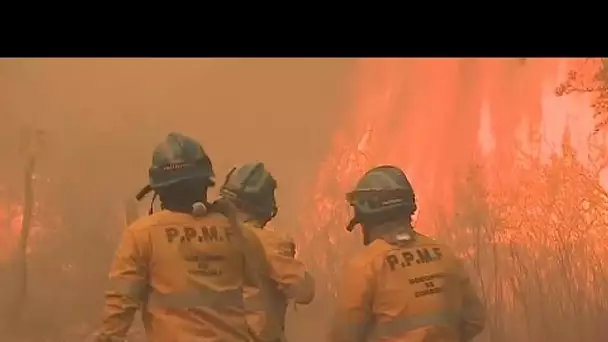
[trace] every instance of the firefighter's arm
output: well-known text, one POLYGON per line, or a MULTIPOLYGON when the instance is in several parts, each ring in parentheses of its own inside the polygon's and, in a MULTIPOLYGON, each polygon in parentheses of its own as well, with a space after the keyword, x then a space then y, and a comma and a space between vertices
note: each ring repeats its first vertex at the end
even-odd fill
POLYGON ((279 289, 285 294, 288 299, 292 299, 299 304, 308 304, 314 299, 315 293, 315 283, 314 279, 308 272, 304 264, 295 258, 296 250, 295 242, 290 237, 278 237, 273 241, 269 242, 266 247, 266 252, 271 265, 271 278, 279 284, 279 289))
POLYGON ((135 313, 145 300, 147 291, 148 259, 146 249, 138 243, 133 231, 128 228, 124 234, 115 255, 109 274, 108 284, 105 293, 105 304, 102 325, 97 341, 119 341, 125 337, 132 323, 135 313))
POLYGON ((464 342, 468 342, 482 332, 485 326, 486 314, 486 309, 480 298, 476 292, 468 274, 462 262, 458 259, 458 270, 462 296, 463 309, 460 321, 461 340, 464 342))
POLYGON ((329 341, 332 342, 362 342, 366 340, 371 320, 373 297, 373 291, 374 273, 372 265, 360 259, 355 259, 350 261, 341 275, 340 284, 337 290, 336 312, 332 322, 329 341))

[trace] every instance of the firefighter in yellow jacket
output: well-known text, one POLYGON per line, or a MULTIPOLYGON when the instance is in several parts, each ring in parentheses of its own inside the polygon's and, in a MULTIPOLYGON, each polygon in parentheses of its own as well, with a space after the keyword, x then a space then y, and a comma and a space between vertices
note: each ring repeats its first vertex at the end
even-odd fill
POLYGON ((462 263, 448 247, 413 230, 410 217, 416 209, 414 192, 404 173, 394 166, 380 166, 370 170, 360 179, 355 190, 347 195, 347 200, 354 209, 354 217, 347 228, 350 232, 359 223, 362 227, 365 249, 349 261, 341 278, 344 282, 338 289, 337 308, 330 335, 330 342, 392 341, 423 342, 469 342, 484 329, 485 310, 471 283, 462 263))
POLYGON ((265 226, 277 214, 277 209, 275 197, 276 181, 271 174, 267 171, 262 163, 250 163, 234 169, 229 173, 220 191, 221 196, 232 201, 240 211, 241 218, 245 224, 260 240, 264 247, 266 256, 270 263, 270 273, 265 282, 265 289, 250 287, 245 288, 245 303, 248 310, 248 322, 259 340, 272 342, 285 340, 284 331, 284 323, 288 301, 292 300, 299 304, 308 304, 313 300, 315 292, 315 283, 303 264, 295 258, 295 242, 290 238, 265 226))
POLYGON ((225 216, 213 210, 207 203, 207 189, 214 185, 212 165, 200 144, 191 138, 172 132, 155 150, 149 172, 150 185, 138 195, 139 200, 150 190, 160 198, 162 210, 137 220, 126 229, 115 255, 109 275, 109 286, 105 294, 105 309, 102 327, 96 341, 122 341, 130 327, 136 310, 141 309, 148 342, 238 341, 255 341, 246 322, 242 289, 247 280, 245 262, 252 262, 262 272, 265 260, 263 248, 255 236, 243 231, 237 240, 234 228, 225 216), (244 260, 241 246, 235 240, 243 241, 243 235, 255 252, 253 260, 244 260))

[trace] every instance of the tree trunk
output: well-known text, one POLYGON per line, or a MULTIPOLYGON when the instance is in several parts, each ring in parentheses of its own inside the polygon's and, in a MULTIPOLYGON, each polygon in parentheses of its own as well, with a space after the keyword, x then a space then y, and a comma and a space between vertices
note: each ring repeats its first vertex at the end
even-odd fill
POLYGON ((12 264, 15 266, 16 290, 9 312, 9 327, 14 330, 18 327, 22 317, 26 303, 28 286, 27 261, 27 248, 33 213, 34 200, 33 177, 36 159, 33 156, 28 159, 24 172, 24 192, 23 215, 22 225, 17 246, 15 253, 15 257, 12 264))

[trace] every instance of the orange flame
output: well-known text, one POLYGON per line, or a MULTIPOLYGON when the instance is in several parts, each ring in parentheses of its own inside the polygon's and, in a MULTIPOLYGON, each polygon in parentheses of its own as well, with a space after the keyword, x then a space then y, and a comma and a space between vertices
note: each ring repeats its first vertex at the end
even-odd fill
MULTIPOLYGON (((604 189, 593 184, 608 184, 608 171, 603 171, 605 135, 597 134, 596 93, 582 93, 557 96, 556 87, 573 78, 569 70, 580 64, 581 60, 556 59, 409 59, 361 60, 352 122, 335 134, 331 153, 320 167, 312 196, 312 217, 303 221, 317 230, 306 230, 301 237, 304 255, 328 277, 328 288, 332 289, 340 263, 361 245, 342 229, 349 218, 344 197, 364 171, 379 164, 394 164, 403 168, 415 187, 420 209, 417 230, 451 238, 462 253, 472 258, 474 250, 471 233, 475 218, 458 219, 464 205, 479 207, 486 206, 488 212, 493 212, 496 229, 486 237, 492 243, 510 246, 514 243, 525 245, 533 254, 535 246, 552 246, 553 253, 564 245, 555 242, 570 238, 570 244, 588 244, 587 249, 599 254, 607 235, 605 226, 590 223, 583 216, 608 217, 604 189), (558 208, 589 197, 589 188, 598 193, 599 202, 580 204, 558 218, 558 208), (463 199, 467 191, 462 185, 475 179, 479 182, 479 193, 463 199), (557 199, 553 188, 561 186, 562 199, 557 199), (478 164, 481 171, 471 176, 471 168, 478 164), (582 204, 592 208, 581 215, 582 204), (307 246, 314 246, 314 253, 306 254, 307 246), (457 232, 448 230, 456 224, 460 225, 457 232), (566 187, 555 182, 570 182, 566 187), (485 199, 472 201, 476 195, 485 199)), ((600 64, 596 63, 587 72, 596 73, 600 64)))

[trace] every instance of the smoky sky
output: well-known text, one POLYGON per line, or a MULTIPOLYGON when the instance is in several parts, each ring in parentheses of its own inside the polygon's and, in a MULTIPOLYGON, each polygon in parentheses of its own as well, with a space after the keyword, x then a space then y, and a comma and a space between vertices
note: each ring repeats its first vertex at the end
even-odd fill
MULTIPOLYGON (((47 131, 44 156, 40 164, 41 172, 50 175, 66 191, 77 187, 78 196, 85 197, 90 190, 92 196, 129 197, 145 182, 152 149, 169 131, 179 131, 199 139, 213 161, 219 183, 233 165, 256 160, 264 162, 280 181, 278 194, 283 214, 296 215, 297 206, 313 180, 315 170, 329 148, 332 133, 347 114, 355 61, 342 59, 0 59, 0 116, 2 120, 1 150, 9 160, 20 160, 16 152, 19 129, 27 125, 47 131)), ((17 164, 9 170, 4 170, 2 176, 10 182, 19 174, 17 164)))

